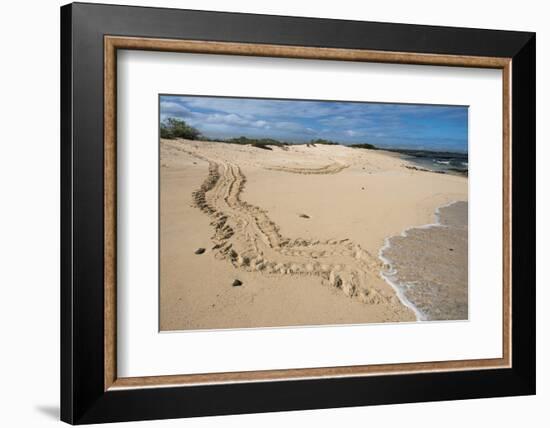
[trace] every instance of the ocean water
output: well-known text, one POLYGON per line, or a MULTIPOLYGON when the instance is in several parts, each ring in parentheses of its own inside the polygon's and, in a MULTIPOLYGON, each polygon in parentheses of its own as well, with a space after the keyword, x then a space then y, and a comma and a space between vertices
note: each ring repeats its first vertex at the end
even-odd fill
POLYGON ((405 149, 401 150, 395 150, 391 150, 400 154, 402 158, 414 164, 419 167, 433 171, 438 171, 447 173, 464 175, 468 174, 468 153, 438 152, 422 150, 409 150, 405 149))
POLYGON ((383 278, 393 286, 402 302, 413 310, 419 320, 468 320, 468 203, 461 201, 439 208, 436 212, 436 220, 434 224, 411 228, 399 235, 387 239, 385 245, 380 252, 380 257, 387 267, 382 273, 383 278))

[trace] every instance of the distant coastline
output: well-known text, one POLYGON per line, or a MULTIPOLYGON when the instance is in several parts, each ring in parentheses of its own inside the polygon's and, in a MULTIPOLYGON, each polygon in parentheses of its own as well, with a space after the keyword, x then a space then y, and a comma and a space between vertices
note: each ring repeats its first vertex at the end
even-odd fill
POLYGON ((416 166, 420 170, 426 170, 434 172, 447 173, 459 175, 468 176, 468 154, 459 152, 419 150, 411 149, 398 149, 386 148, 385 151, 393 152, 399 154, 400 158, 409 162, 416 166))

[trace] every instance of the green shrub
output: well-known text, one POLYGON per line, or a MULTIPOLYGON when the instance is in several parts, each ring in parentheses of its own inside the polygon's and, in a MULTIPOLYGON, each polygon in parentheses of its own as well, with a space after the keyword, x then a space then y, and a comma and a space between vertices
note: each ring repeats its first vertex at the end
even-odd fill
POLYGON ((173 139, 174 138, 183 138, 187 139, 194 140, 198 139, 201 135, 199 131, 195 128, 189 125, 184 121, 179 119, 173 118, 168 118, 160 124, 160 132, 161 138, 173 139))
POLYGON ((287 145, 286 143, 276 140, 268 138, 257 139, 253 138, 248 138, 243 136, 234 138, 223 141, 230 144, 251 145, 258 148, 263 148, 270 149, 266 146, 276 146, 281 147, 287 145))
POLYGON ((251 146, 254 147, 266 150, 274 150, 268 145, 264 145, 257 143, 252 143, 251 146))
POLYGON ((161 123, 160 126, 160 134, 161 138, 167 139, 171 139, 174 138, 169 128, 165 123, 161 123))
POLYGON ((350 145, 350 147, 355 148, 361 148, 366 149, 377 150, 377 147, 371 144, 365 143, 361 144, 354 144, 350 145))

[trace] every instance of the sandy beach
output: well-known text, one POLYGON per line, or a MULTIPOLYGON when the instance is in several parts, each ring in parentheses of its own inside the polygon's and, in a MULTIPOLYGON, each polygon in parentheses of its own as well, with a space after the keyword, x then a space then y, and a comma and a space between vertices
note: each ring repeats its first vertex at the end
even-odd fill
POLYGON ((161 139, 160 146, 160 330, 178 330, 371 323, 415 321, 420 317, 410 306, 413 300, 423 313, 430 313, 429 304, 437 304, 437 299, 426 302, 399 292, 383 273, 399 265, 403 267, 432 244, 432 238, 445 248, 460 235, 462 240, 451 250, 446 249, 445 256, 451 267, 438 276, 438 282, 448 279, 445 304, 433 319, 463 319, 467 304, 467 221, 463 221, 465 203, 457 208, 459 220, 439 208, 455 202, 468 200, 468 182, 466 177, 415 170, 394 153, 335 145, 295 145, 265 148, 215 142, 161 139), (448 227, 417 239, 413 244, 399 243, 385 255, 393 260, 391 267, 378 256, 389 239, 417 226, 440 222, 457 223, 460 230, 449 234, 448 227), (456 300, 463 304, 459 310, 451 304, 456 300), (450 305, 451 316, 447 318, 446 305, 450 305), (409 259, 402 256, 405 246, 409 259))

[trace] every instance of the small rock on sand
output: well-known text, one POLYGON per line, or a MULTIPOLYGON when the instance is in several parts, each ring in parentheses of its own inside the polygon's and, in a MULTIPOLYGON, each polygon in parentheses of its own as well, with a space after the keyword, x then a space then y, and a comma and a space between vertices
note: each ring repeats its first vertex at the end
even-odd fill
POLYGON ((308 219, 311 217, 306 214, 299 214, 299 217, 302 218, 308 219))
POLYGON ((232 284, 233 287, 237 287, 242 285, 242 282, 240 280, 236 279, 235 279, 232 284))
POLYGON ((199 255, 204 253, 205 252, 205 248, 198 248, 195 252, 195 254, 199 255))

